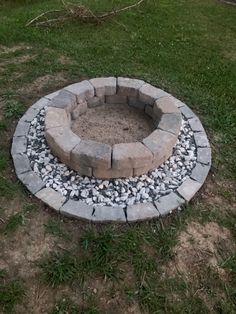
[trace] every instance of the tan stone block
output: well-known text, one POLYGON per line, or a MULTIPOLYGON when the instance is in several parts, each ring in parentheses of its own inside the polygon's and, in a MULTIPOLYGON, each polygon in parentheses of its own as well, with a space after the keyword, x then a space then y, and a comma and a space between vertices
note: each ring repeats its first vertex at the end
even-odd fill
POLYGON ((168 132, 167 132, 160 130, 156 130, 153 132, 147 137, 143 140, 143 144, 153 153, 154 157, 153 162, 153 166, 163 162, 164 160, 168 159, 170 155, 169 155, 177 141, 177 136, 168 132))
POLYGON ((53 153, 56 156, 63 162, 67 164, 71 163, 70 162, 70 156, 71 152, 75 146, 79 144, 80 140, 80 139, 77 135, 72 132, 70 128, 60 127, 56 127, 58 128, 53 128, 46 130, 45 135, 47 142, 53 153))
POLYGON ((78 101, 82 99, 83 100, 87 100, 90 98, 94 97, 94 88, 90 82, 86 80, 84 80, 84 81, 67 86, 65 89, 66 90, 75 95, 76 95, 78 101))
POLYGON ((132 79, 128 78, 118 77, 118 89, 117 94, 119 94, 127 96, 138 96, 138 92, 141 87, 144 83, 144 81, 136 79, 132 79))
POLYGON ((160 118, 162 114, 175 113, 180 114, 180 111, 176 105, 174 100, 173 97, 163 97, 155 101, 153 108, 153 114, 160 118))
POLYGON ((45 119, 45 130, 47 130, 51 128, 60 127, 69 127, 70 123, 70 120, 65 110, 63 109, 58 108, 54 107, 48 107, 46 112, 45 119))
POLYGON ((88 103, 87 103, 89 108, 91 108, 99 106, 104 104, 105 102, 105 98, 104 96, 100 97, 95 96, 95 97, 90 98, 88 101, 88 103))
POLYGON ((122 178, 129 177, 133 176, 133 169, 115 169, 111 168, 109 169, 105 169, 101 167, 99 168, 94 168, 93 171, 93 175, 97 178, 103 179, 116 178, 122 178))
POLYGON ((116 94, 117 84, 117 79, 114 77, 108 77, 104 78, 95 78, 90 80, 90 82, 94 87, 95 91, 95 95, 99 97, 105 96, 112 95, 116 94))
POLYGON ((77 119, 78 117, 86 112, 88 107, 87 104, 88 103, 84 100, 79 100, 78 104, 77 105, 74 110, 73 110, 71 114, 72 118, 73 119, 77 119))
POLYGON ((70 92, 64 89, 62 89, 56 96, 52 98, 50 105, 52 107, 54 107, 64 109, 69 113, 71 110, 76 104, 76 96, 70 92))
POLYGON ((179 135, 182 122, 182 118, 181 114, 177 113, 166 113, 161 116, 160 121, 157 122, 157 127, 164 131, 166 131, 178 136, 179 135))
POLYGON ((90 167, 83 166, 79 166, 74 169, 74 170, 78 171, 81 176, 86 176, 91 177, 92 175, 92 168, 90 167))
POLYGON ((141 143, 137 142, 135 143, 127 143, 115 144, 113 147, 112 164, 112 168, 116 169, 133 168, 145 167, 148 166, 152 164, 153 156, 150 150, 141 143))
POLYGON ((162 90, 151 85, 147 83, 143 85, 142 86, 139 90, 139 96, 140 100, 146 104, 151 104, 151 106, 154 102, 156 100, 162 97, 168 96, 170 94, 168 94, 162 90))
POLYGON ((106 144, 100 143, 90 140, 81 140, 81 142, 75 147, 71 153, 71 162, 74 169, 79 166, 82 167, 86 166, 87 167, 97 167, 97 168, 101 167, 105 169, 107 169, 111 168, 111 154, 112 150, 111 146, 106 144))

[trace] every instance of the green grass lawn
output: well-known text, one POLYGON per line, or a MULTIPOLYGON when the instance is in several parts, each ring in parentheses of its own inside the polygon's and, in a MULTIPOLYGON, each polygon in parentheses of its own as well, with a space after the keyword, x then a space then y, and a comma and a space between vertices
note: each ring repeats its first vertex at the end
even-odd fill
MULTIPOLYGON (((79 313, 222 313, 236 313, 236 271, 235 267, 236 237, 236 161, 236 7, 214 0, 146 0, 140 7, 123 13, 100 25, 83 24, 78 21, 66 23, 57 27, 45 28, 25 27, 26 23, 44 11, 61 8, 61 0, 1 0, 0 5, 0 251, 0 313, 48 313, 52 314, 79 313), (210 140, 213 152, 213 164, 211 173, 205 185, 191 203, 181 212, 159 221, 146 222, 129 226, 105 225, 94 225, 59 217, 29 194, 16 178, 10 155, 11 138, 18 119, 30 105, 39 98, 66 85, 87 78, 110 75, 140 78, 167 91, 188 104, 201 118, 210 140)), ((95 11, 104 11, 132 3, 132 0, 80 0, 95 11)))

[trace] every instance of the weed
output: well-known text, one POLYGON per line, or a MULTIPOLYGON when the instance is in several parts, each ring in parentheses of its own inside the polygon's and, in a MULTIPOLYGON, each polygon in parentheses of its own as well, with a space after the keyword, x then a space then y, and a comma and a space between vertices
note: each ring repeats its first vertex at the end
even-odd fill
POLYGON ((5 118, 10 119, 16 119, 20 117, 25 111, 25 106, 21 103, 15 100, 7 100, 4 109, 4 114, 5 118))

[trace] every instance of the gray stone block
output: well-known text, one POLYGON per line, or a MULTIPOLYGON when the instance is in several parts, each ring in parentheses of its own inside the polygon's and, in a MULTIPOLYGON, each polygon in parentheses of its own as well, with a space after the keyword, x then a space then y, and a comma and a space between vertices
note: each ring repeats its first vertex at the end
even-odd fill
POLYGON ((195 117, 195 115, 191 109, 186 105, 184 103, 184 105, 179 107, 179 108, 181 112, 185 117, 187 119, 195 117))
POLYGON ((95 222, 121 222, 125 223, 126 221, 124 210, 120 207, 102 206, 96 206, 95 208, 95 212, 93 213, 92 220, 95 222))
POLYGON ((172 212, 172 211, 185 203, 185 200, 177 195, 176 193, 172 192, 171 193, 165 196, 160 197, 160 199, 159 200, 155 202, 155 204, 161 216, 164 216, 172 212))
POLYGON ((118 87, 117 94, 125 95, 126 96, 137 97, 139 93, 139 89, 144 85, 144 81, 136 79, 132 79, 128 78, 118 77, 117 84, 118 82, 118 87))
POLYGON ((95 97, 90 98, 87 102, 88 107, 91 108, 103 105, 105 102, 105 97, 99 97, 95 96, 95 97))
POLYGON ((117 87, 117 79, 114 77, 108 77, 104 78, 96 78, 92 79, 89 81, 93 86, 95 90, 95 95, 99 97, 100 97, 117 94, 116 93, 117 87))
POLYGON ((106 96, 105 98, 105 102, 108 104, 127 104, 128 100, 127 96, 121 95, 112 95, 110 96, 106 96))
POLYGON ((152 118, 153 118, 153 106, 151 105, 146 105, 145 108, 145 113, 152 118))
POLYGON ((182 122, 182 119, 181 114, 175 113, 167 113, 162 115, 160 121, 158 121, 156 126, 160 129, 164 131, 166 131, 178 136, 179 135, 182 122))
POLYGON ((190 177, 195 180, 199 182, 200 183, 204 183, 204 181, 205 181, 210 169, 210 166, 208 165, 202 165, 201 163, 197 163, 195 167, 192 172, 190 177))
POLYGON ((30 171, 31 171, 30 163, 28 158, 26 154, 21 155, 19 154, 15 155, 12 155, 13 160, 15 168, 15 169, 17 176, 18 176, 23 173, 30 171))
POLYGON ((201 122, 200 122, 199 118, 195 116, 195 117, 189 119, 188 121, 192 130, 195 132, 204 132, 204 129, 201 122))
POLYGON ((197 151, 197 161, 203 164, 207 165, 211 165, 211 149, 209 148, 198 148, 197 151))
POLYGON ((22 118, 21 117, 21 121, 31 123, 31 122, 38 114, 40 110, 39 109, 35 109, 31 107, 26 111, 26 112, 22 118))
POLYGON ((138 97, 128 97, 128 105, 129 105, 136 108, 143 110, 144 110, 144 109, 146 105, 142 102, 140 101, 138 97))
POLYGON ((22 137, 13 137, 11 150, 11 154, 13 155, 22 154, 26 153, 27 147, 27 138, 24 136, 20 136, 22 137))
POLYGON ((22 121, 23 120, 20 120, 17 125, 16 129, 15 130, 14 137, 25 136, 27 136, 29 131, 30 125, 30 123, 22 121))
POLYGON ((195 195, 202 185, 202 184, 196 181, 189 178, 183 182, 177 190, 177 191, 185 200, 189 202, 194 195, 195 195))
POLYGON ((76 96, 70 92, 64 89, 62 90, 61 90, 59 94, 53 98, 52 99, 50 105, 52 107, 54 107, 62 109, 67 109, 68 112, 73 108, 76 106, 76 96))
POLYGON ((156 100, 162 97, 168 96, 169 94, 160 89, 153 86, 149 84, 145 83, 139 90, 139 96, 140 100, 146 104, 151 104, 151 106, 154 102, 156 100))
POLYGON ((200 147, 210 147, 210 146, 207 136, 205 132, 198 132, 200 133, 195 133, 194 135, 194 139, 196 143, 197 146, 200 147))
POLYGON ((18 177, 21 182, 25 185, 30 192, 34 194, 41 190, 41 189, 45 187, 45 183, 41 180, 39 176, 38 176, 32 171, 30 171, 23 174, 20 174, 18 177))
POLYGON ((43 96, 49 100, 53 99, 54 97, 58 96, 59 92, 60 94, 61 89, 57 91, 56 91, 45 96, 43 96))
POLYGON ((35 194, 35 196, 45 203, 50 207, 56 210, 57 212, 61 208, 66 199, 62 194, 56 191, 51 188, 44 188, 35 194))
POLYGON ((92 220, 93 207, 88 205, 85 203, 81 201, 68 200, 60 209, 60 213, 66 216, 70 217, 77 218, 85 220, 92 220))
POLYGON ((84 81, 67 86, 65 89, 66 90, 72 93, 77 96, 77 101, 82 100, 87 100, 90 98, 94 97, 94 88, 92 84, 89 81, 85 80, 84 81))
POLYGON ((45 97, 43 97, 40 99, 29 108, 31 108, 39 111, 45 107, 46 106, 50 105, 51 101, 47 98, 45 97))
POLYGON ((130 206, 127 207, 127 221, 129 222, 133 222, 145 219, 151 219, 159 217, 160 215, 158 211, 152 203, 139 203, 141 204, 137 204, 130 206))

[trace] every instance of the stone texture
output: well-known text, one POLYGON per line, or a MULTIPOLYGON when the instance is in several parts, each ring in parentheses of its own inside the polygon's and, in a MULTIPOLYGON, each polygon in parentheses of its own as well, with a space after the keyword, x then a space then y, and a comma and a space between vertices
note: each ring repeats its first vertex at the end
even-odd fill
POLYGON ((125 223, 126 221, 124 210, 120 207, 102 206, 96 206, 93 214, 92 219, 94 222, 121 222, 125 223))
POLYGON ((181 114, 180 111, 174 102, 173 97, 163 97, 157 100, 156 100, 153 106, 153 112, 155 116, 159 118, 164 114, 170 114, 172 113, 181 114))
POLYGON ((26 122, 31 122, 38 114, 40 110, 38 109, 37 109, 30 107, 26 112, 21 119, 21 121, 26 122))
POLYGON ((51 103, 51 101, 45 97, 43 97, 40 99, 29 108, 35 109, 39 111, 45 107, 46 106, 50 105, 51 103))
POLYGON ((160 120, 157 124, 157 127, 162 130, 165 131, 169 132, 177 136, 179 135, 180 130, 182 122, 182 119, 181 114, 175 113, 168 113, 162 115, 160 120))
POLYGON ((143 174, 145 174, 152 169, 150 169, 150 164, 148 167, 144 167, 134 168, 133 171, 133 176, 139 176, 143 174))
POLYGON ((137 97, 139 93, 138 91, 144 83, 144 81, 136 79, 132 79, 128 78, 118 77, 117 83, 118 85, 118 89, 117 94, 119 94, 127 96, 137 97))
POLYGON ((211 149, 209 148, 198 148, 197 153, 197 161, 203 164, 207 165, 211 165, 211 149))
POLYGON ((57 94, 59 94, 61 90, 57 90, 59 91, 56 91, 45 96, 45 98, 49 99, 47 100, 51 100, 55 97, 59 95, 57 94))
POLYGON ((76 104, 76 96, 73 94, 64 89, 60 91, 60 93, 51 100, 50 106, 63 109, 66 109, 67 112, 71 112, 70 111, 76 104))
POLYGON ((45 130, 47 130, 51 128, 60 127, 69 127, 70 125, 70 121, 66 112, 64 109, 49 107, 46 112, 45 117, 45 130))
POLYGON ((154 156, 154 164, 156 165, 163 162, 164 160, 168 159, 171 154, 172 154, 173 146, 176 144, 177 140, 177 136, 168 132, 167 132, 160 130, 156 130, 153 132, 147 137, 143 140, 144 145, 147 146, 154 156))
POLYGON ((16 129, 15 130, 14 137, 25 136, 27 136, 29 131, 30 125, 31 124, 27 122, 23 122, 22 120, 20 120, 17 125, 16 129))
POLYGON ((140 101, 138 97, 132 97, 132 96, 130 97, 129 95, 128 100, 128 105, 129 105, 136 108, 143 110, 144 110, 144 109, 146 105, 142 102, 140 101))
POLYGON ((152 203, 139 203, 141 204, 137 204, 130 206, 127 207, 127 221, 129 222, 133 222, 145 219, 151 219, 159 217, 160 214, 152 203))
POLYGON ((185 200, 177 195, 176 193, 172 192, 171 193, 165 196, 160 197, 160 199, 159 200, 155 202, 155 204, 161 216, 164 216, 172 212, 172 211, 185 203, 185 200))
POLYGON ((84 81, 67 86, 65 89, 66 90, 77 96, 77 101, 82 100, 87 100, 90 98, 94 97, 94 88, 90 82, 86 80, 84 80, 84 81))
POLYGON ((44 188, 35 194, 35 196, 45 203, 50 207, 56 210, 56 211, 60 211, 59 210, 65 201, 67 199, 61 194, 57 192, 51 188, 44 188))
POLYGON ((108 77, 104 78, 95 78, 90 80, 90 82, 94 87, 95 91, 95 95, 99 97, 105 96, 112 95, 116 94, 117 86, 117 79, 114 77, 108 77))
POLYGON ((140 100, 146 104, 151 104, 151 106, 154 102, 156 100, 162 97, 168 96, 170 94, 168 94, 162 90, 153 86, 149 84, 145 83, 139 90, 139 96, 140 100))
POLYGON ((11 154, 14 155, 18 154, 22 154, 26 153, 27 147, 27 138, 24 136, 20 137, 13 137, 11 150, 11 154))
POLYGON ((87 103, 88 107, 91 108, 99 106, 104 104, 105 102, 105 97, 99 97, 95 96, 95 97, 90 98, 87 103))
POLYGON ((15 168, 15 169, 17 176, 18 176, 23 173, 30 171, 31 171, 30 163, 28 158, 26 154, 21 155, 19 154, 12 156, 15 168))
POLYGON ((86 112, 88 107, 87 104, 88 103, 84 100, 79 100, 79 102, 76 106, 74 110, 73 110, 71 114, 72 118, 73 119, 77 119, 78 117, 86 112))
POLYGON ((93 175, 97 178, 103 179, 116 178, 127 178, 133 176, 133 170, 132 168, 128 169, 114 169, 112 168, 108 169, 104 169, 100 167, 101 168, 94 168, 93 171, 93 175))
POLYGON ((135 143, 127 143, 115 144, 113 147, 112 164, 112 168, 116 169, 131 168, 137 168, 151 166, 152 164, 153 156, 149 149, 142 144, 142 143, 137 142, 135 143))
POLYGON ((202 184, 196 181, 189 178, 185 180, 177 190, 177 191, 185 200, 189 202, 194 195, 195 195, 202 185, 202 184))
POLYGON ((78 165, 79 166, 85 166, 98 168, 100 167, 106 169, 112 168, 111 167, 111 154, 112 150, 111 146, 106 144, 100 143, 90 140, 81 140, 81 141, 73 150, 71 154, 71 161, 74 169, 77 170, 78 165))
POLYGON ((76 168, 77 168, 77 170, 81 176, 86 176, 91 177, 92 175, 92 169, 91 167, 81 166, 78 165, 76 168))
POLYGON ((18 177, 20 181, 24 184, 29 191, 34 194, 41 190, 41 189, 45 187, 45 183, 41 180, 39 176, 38 176, 32 171, 30 171, 19 175, 18 177))
POLYGON ((146 105, 145 108, 145 113, 152 118, 153 118, 153 106, 151 105, 146 105))
POLYGON ((128 101, 127 96, 119 95, 113 95, 111 96, 106 96, 105 98, 105 102, 108 104, 126 104, 128 101))
POLYGON ((200 133, 195 133, 194 136, 195 141, 197 146, 200 147, 210 147, 210 145, 205 132, 198 132, 200 133))
POLYGON ((85 220, 90 220, 92 219, 93 207, 88 205, 81 201, 77 201, 69 200, 60 208, 60 213, 66 216, 70 217, 77 218, 85 220))
POLYGON ((192 130, 195 132, 204 132, 204 128, 203 128, 202 124, 198 118, 198 117, 195 116, 195 117, 189 119, 188 121, 192 130))
POLYGON ((67 164, 70 164, 70 156, 71 152, 74 148, 80 142, 80 138, 76 135, 68 128, 63 127, 59 127, 57 128, 53 128, 46 130, 45 135, 47 142, 53 153, 55 155, 63 162, 67 164))
POLYGON ((206 165, 202 165, 201 163, 197 163, 195 167, 192 171, 191 176, 191 178, 199 182, 200 183, 204 183, 205 180, 209 172, 210 168, 209 164, 208 166, 206 165))
POLYGON ((191 109, 187 106, 185 104, 181 103, 182 104, 184 105, 179 107, 179 108, 181 112, 187 119, 195 117, 195 115, 191 109))

